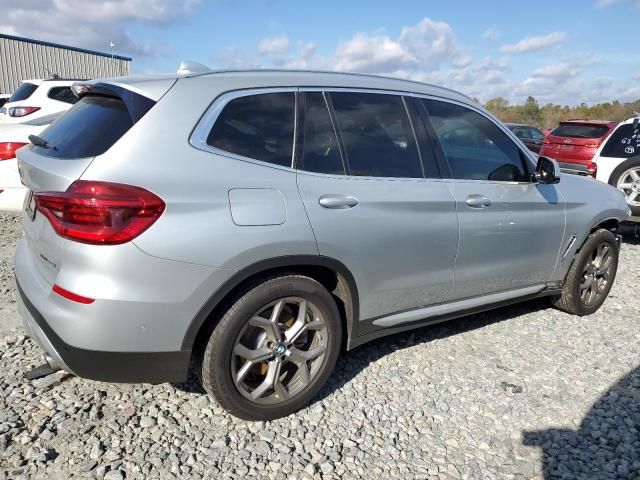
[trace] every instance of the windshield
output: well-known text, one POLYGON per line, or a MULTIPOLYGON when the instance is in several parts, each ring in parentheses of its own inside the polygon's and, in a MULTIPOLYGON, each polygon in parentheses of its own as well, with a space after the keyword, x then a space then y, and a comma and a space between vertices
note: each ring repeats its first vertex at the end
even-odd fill
POLYGON ((21 101, 29 98, 37 88, 37 85, 30 83, 22 83, 14 92, 9 99, 7 103, 21 101))
POLYGON ((603 125, 581 124, 573 123, 571 124, 562 124, 554 129, 551 133, 551 135, 555 136, 577 138, 599 138, 605 135, 609 131, 609 127, 603 125))

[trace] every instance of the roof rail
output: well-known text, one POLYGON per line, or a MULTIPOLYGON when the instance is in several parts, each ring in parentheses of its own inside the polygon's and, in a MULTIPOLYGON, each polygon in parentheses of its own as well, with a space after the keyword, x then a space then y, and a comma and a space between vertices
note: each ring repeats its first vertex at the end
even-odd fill
POLYGON ((177 71, 177 74, 185 75, 207 73, 212 71, 211 68, 199 63, 191 61, 181 61, 177 71))

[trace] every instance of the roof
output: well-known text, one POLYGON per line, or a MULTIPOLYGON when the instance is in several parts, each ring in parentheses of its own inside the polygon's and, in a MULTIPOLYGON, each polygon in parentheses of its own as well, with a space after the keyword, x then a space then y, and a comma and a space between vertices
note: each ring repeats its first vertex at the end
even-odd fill
POLYGON ((38 40, 25 37, 21 37, 0 33, 0 38, 3 38, 16 41, 29 43, 63 49, 83 53, 100 56, 132 62, 132 58, 119 55, 92 50, 59 44, 56 43, 38 40))
POLYGON ((454 90, 417 81, 369 74, 326 71, 272 69, 248 69, 246 70, 212 70, 207 72, 188 74, 138 75, 106 79, 111 82, 140 87, 144 85, 149 85, 155 81, 166 81, 170 79, 219 77, 220 78, 244 80, 246 84, 253 83, 277 87, 284 86, 314 87, 357 88, 410 92, 421 94, 439 96, 454 99, 466 103, 477 104, 474 100, 468 96, 454 90))

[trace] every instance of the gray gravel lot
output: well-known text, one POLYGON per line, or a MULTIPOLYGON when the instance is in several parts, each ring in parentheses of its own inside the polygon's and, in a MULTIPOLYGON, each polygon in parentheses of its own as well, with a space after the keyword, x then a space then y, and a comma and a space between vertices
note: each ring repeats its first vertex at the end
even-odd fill
POLYGON ((185 385, 113 385, 73 378, 59 382, 55 375, 29 384, 21 374, 43 361, 38 348, 18 330, 12 279, 12 254, 21 229, 16 216, 0 214, 0 478, 239 478, 483 478, 640 478, 640 336, 637 329, 640 316, 640 244, 629 232, 625 237, 617 282, 604 307, 594 316, 579 318, 550 309, 544 301, 531 302, 376 341, 343 356, 329 384, 309 407, 287 418, 268 423, 239 421, 225 413, 192 382, 185 385))

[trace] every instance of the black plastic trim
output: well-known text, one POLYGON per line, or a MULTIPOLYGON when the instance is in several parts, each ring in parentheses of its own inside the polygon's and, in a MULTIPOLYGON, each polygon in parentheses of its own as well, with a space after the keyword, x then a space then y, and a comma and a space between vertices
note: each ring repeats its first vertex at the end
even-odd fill
POLYGON ((53 330, 42 315, 26 296, 16 278, 17 290, 26 308, 63 361, 76 376, 100 381, 122 383, 149 383, 182 382, 187 379, 191 354, 191 350, 186 350, 170 352, 112 352, 87 350, 71 346, 63 341, 53 330))
POLYGON ((254 276, 271 270, 292 267, 303 267, 314 266, 325 267, 338 273, 347 283, 351 300, 351 305, 347 307, 347 335, 348 339, 347 348, 350 348, 350 343, 358 334, 357 330, 359 319, 359 300, 357 288, 354 277, 344 264, 332 258, 318 255, 293 255, 272 258, 258 262, 239 271, 219 288, 206 302, 192 321, 185 335, 181 347, 183 351, 192 351, 198 333, 209 317, 220 304, 231 292, 245 281, 254 276))
POLYGON ((386 336, 418 328, 432 325, 502 307, 507 306, 542 297, 559 294, 562 290, 558 288, 547 288, 541 292, 529 295, 488 304, 483 305, 473 308, 452 312, 442 315, 430 317, 427 319, 410 322, 394 327, 383 327, 372 324, 379 317, 363 320, 359 326, 361 333, 358 337, 354 337, 350 345, 352 349, 360 346, 370 341, 386 336))

